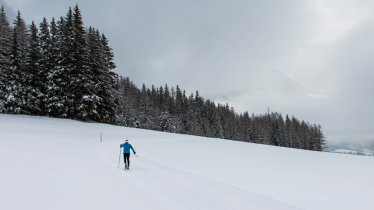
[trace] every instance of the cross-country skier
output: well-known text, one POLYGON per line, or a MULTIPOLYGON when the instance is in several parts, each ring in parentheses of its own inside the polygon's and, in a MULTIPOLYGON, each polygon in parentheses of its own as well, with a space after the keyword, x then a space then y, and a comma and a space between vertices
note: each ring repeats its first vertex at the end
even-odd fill
POLYGON ((131 144, 130 145, 127 139, 126 139, 125 143, 120 145, 120 148, 123 148, 124 161, 125 165, 125 169, 129 169, 130 165, 130 149, 132 150, 134 155, 137 153, 135 151, 131 144))

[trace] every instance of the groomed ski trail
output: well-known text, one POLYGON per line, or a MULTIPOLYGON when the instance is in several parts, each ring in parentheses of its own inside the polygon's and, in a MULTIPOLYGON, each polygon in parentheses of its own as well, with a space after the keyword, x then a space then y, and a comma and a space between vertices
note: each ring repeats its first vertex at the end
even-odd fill
MULTIPOLYGON (((260 196, 246 190, 233 186, 205 177, 194 174, 157 161, 157 157, 152 157, 142 154, 137 158, 131 154, 131 168, 128 172, 123 170, 123 158, 121 155, 121 165, 118 171, 124 183, 129 183, 131 187, 135 187, 137 191, 141 191, 146 195, 156 199, 158 204, 166 209, 191 210, 225 210, 229 209, 244 210, 250 209, 257 210, 266 210, 270 209, 283 210, 294 210, 299 209, 279 202, 267 197, 260 196)), ((121 142, 115 141, 105 145, 99 145, 103 151, 101 153, 101 160, 105 162, 108 166, 114 167, 113 161, 114 155, 113 156, 114 148, 121 142)))

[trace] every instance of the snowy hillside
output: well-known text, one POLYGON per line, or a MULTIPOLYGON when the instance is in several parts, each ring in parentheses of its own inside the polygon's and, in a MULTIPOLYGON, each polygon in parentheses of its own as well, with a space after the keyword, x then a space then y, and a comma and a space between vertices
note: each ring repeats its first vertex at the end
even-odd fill
POLYGON ((344 142, 326 145, 328 146, 328 150, 329 152, 345 154, 359 155, 370 156, 374 156, 374 140, 366 140, 368 141, 352 142, 344 142))
POLYGON ((0 180, 0 209, 65 209, 90 209, 182 210, 190 209, 197 210, 249 210, 292 210, 296 209, 317 210, 349 210, 353 209, 368 210, 373 208, 374 184, 374 157, 346 156, 337 154, 305 151, 230 141, 172 134, 93 123, 85 123, 69 120, 38 117, 7 115, 0 114, 0 163, 1 167, 0 180), (132 156, 131 171, 126 171, 117 168, 119 153, 119 145, 126 137, 130 140, 140 157, 132 156), (103 143, 100 142, 100 133, 103 133, 103 143))

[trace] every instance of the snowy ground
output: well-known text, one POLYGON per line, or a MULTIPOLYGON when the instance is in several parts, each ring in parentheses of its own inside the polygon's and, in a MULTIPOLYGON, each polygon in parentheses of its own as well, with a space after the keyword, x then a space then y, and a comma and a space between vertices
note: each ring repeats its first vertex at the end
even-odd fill
POLYGON ((17 116, 0 114, 0 209, 34 210, 45 209, 75 209, 100 210, 104 209, 169 210, 290 210, 298 209, 315 210, 372 210, 374 205, 374 158, 297 150, 230 141, 164 133, 99 124, 41 117, 17 116), (129 139, 138 153, 138 158, 132 157, 132 168, 129 172, 117 168, 119 149, 119 145, 125 138, 129 139), (103 143, 100 143, 100 132, 103 132, 103 143))

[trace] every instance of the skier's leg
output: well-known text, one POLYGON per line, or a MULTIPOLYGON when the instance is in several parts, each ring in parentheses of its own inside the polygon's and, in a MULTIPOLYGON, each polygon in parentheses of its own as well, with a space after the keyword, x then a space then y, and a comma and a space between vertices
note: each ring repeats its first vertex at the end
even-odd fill
POLYGON ((127 158, 128 158, 127 162, 128 160, 128 170, 130 166, 130 153, 129 153, 127 158))
POLYGON ((123 163, 125 164, 125 168, 127 168, 126 157, 126 153, 123 153, 123 163))
POLYGON ((130 163, 130 153, 128 153, 126 154, 127 164, 127 169, 129 169, 130 163))

